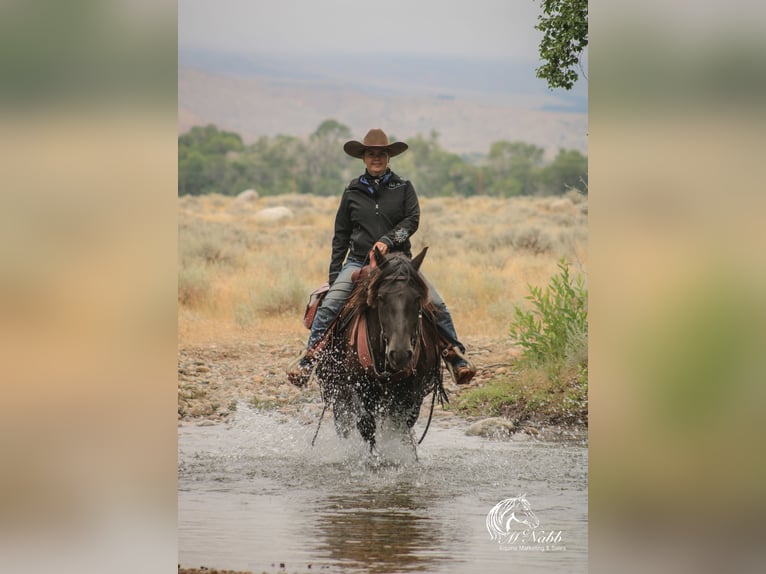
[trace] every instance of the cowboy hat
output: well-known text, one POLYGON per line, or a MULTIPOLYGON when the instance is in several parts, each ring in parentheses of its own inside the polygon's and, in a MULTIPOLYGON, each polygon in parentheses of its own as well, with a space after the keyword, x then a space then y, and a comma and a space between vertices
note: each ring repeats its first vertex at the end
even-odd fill
POLYGON ((356 158, 363 158, 364 152, 368 149, 380 149, 386 151, 391 158, 402 153, 408 149, 408 145, 403 142, 394 142, 389 144, 387 135, 380 129, 371 129, 367 133, 362 142, 352 140, 345 143, 343 147, 344 151, 349 155, 356 158))

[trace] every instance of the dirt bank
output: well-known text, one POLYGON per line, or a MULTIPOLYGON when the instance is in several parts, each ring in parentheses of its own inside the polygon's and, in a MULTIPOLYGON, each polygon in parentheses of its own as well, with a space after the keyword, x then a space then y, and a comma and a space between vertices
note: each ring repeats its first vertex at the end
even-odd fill
MULTIPOLYGON (((322 407, 318 386, 313 379, 305 389, 299 389, 286 382, 285 368, 301 349, 293 343, 278 338, 255 343, 230 341, 212 345, 180 346, 178 357, 178 425, 208 425, 224 422, 242 403, 252 407, 275 410, 287 416, 294 417, 305 424, 315 424, 322 407)), ((469 356, 479 370, 470 385, 459 388, 445 372, 445 387, 452 401, 461 394, 484 385, 494 377, 510 375, 517 353, 509 339, 466 338, 469 356)), ((434 417, 440 424, 468 426, 477 416, 468 417, 458 415, 451 409, 436 407, 434 417)), ((544 417, 535 418, 534 412, 524 427, 533 432, 549 426, 544 417)), ((425 400, 423 408, 426 414, 430 403, 425 400)))
MULTIPOLYGON (((223 421, 235 411, 240 401, 255 407, 278 410, 283 413, 300 416, 322 407, 318 386, 313 379, 305 389, 298 389, 286 381, 285 368, 299 352, 300 348, 279 340, 266 340, 257 344, 229 342, 206 346, 180 346, 178 360, 178 418, 181 424, 208 424, 223 421)), ((509 342, 503 340, 475 339, 466 341, 472 359, 479 369, 473 381, 466 387, 459 389, 445 372, 445 387, 451 397, 461 390, 483 384, 495 374, 505 372, 512 363, 514 352, 509 342)))

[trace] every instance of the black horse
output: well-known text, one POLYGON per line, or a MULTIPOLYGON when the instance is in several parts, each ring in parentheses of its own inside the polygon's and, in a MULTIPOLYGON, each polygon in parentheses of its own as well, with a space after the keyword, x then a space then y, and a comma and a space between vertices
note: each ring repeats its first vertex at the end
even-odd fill
POLYGON ((376 248, 371 255, 372 266, 363 269, 346 306, 330 330, 317 364, 316 374, 326 406, 332 406, 336 429, 345 438, 354 425, 374 452, 377 424, 385 420, 411 437, 411 430, 418 418, 423 400, 430 392, 442 402, 447 399, 442 382, 438 334, 428 296, 428 287, 417 271, 426 255, 427 248, 411 260, 403 254, 382 255, 376 248))

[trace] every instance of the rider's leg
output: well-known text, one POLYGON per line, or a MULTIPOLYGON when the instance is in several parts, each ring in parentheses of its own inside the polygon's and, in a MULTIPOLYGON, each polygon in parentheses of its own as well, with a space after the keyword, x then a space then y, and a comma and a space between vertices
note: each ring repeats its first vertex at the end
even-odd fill
POLYGON ((429 298, 434 308, 435 314, 435 320, 441 334, 450 344, 459 350, 459 354, 455 354, 449 358, 457 384, 466 384, 472 379, 476 372, 475 368, 464 358, 466 352, 465 347, 458 339, 453 321, 450 313, 442 297, 425 276, 421 272, 420 274, 429 288, 429 298))
POLYGON ((352 259, 346 261, 342 269, 330 288, 318 309, 312 325, 311 331, 307 343, 307 349, 311 349, 322 337, 339 313, 349 296, 353 288, 352 274, 362 266, 362 262, 352 259))
POLYGON ((301 356, 288 367, 287 376, 289 381, 296 386, 304 386, 309 380, 315 362, 315 358, 310 351, 322 338, 326 331, 337 316, 348 298, 353 287, 352 274, 362 266, 362 262, 350 258, 344 265, 341 271, 331 286, 316 313, 306 347, 301 356))

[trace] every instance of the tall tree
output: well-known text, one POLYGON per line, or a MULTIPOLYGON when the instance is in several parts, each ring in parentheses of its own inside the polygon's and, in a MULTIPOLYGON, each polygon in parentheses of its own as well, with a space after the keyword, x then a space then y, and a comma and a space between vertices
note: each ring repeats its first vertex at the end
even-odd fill
POLYGON ((178 182, 178 195, 189 194, 200 194, 214 192, 227 193, 228 162, 226 156, 240 152, 245 149, 240 135, 234 132, 220 130, 213 124, 205 126, 195 126, 188 132, 178 137, 178 159, 179 163, 178 182))
POLYGON ((299 189, 301 192, 327 196, 338 194, 344 184, 342 175, 345 164, 344 159, 338 152, 344 142, 352 137, 351 130, 343 124, 333 119, 327 119, 320 124, 315 132, 311 134, 305 152, 305 172, 301 174, 299 189))
POLYGON ((544 149, 531 144, 520 142, 499 141, 492 144, 489 152, 488 163, 490 170, 488 177, 487 193, 500 196, 531 195, 535 193, 537 189, 538 172, 543 160, 544 149))
POLYGON ((588 0, 542 0, 543 14, 539 16, 535 29, 543 32, 543 37, 539 46, 540 57, 545 63, 536 70, 536 77, 547 80, 549 88, 562 88, 570 90, 579 77, 575 68, 579 63, 582 52, 588 43, 588 0))
MULTIPOLYGON (((262 195, 297 193, 324 195, 338 195, 346 182, 361 171, 358 163, 340 152, 343 141, 351 137, 350 129, 334 120, 325 120, 307 140, 288 135, 264 136, 245 147, 239 134, 218 130, 215 126, 195 127, 178 138, 178 195, 217 193, 232 195, 253 187, 262 195)), ((547 194, 561 194, 571 187, 587 188, 587 157, 574 150, 561 150, 553 162, 544 162, 543 149, 529 143, 501 141, 493 143, 485 160, 480 167, 465 158, 446 150, 440 145, 438 132, 432 131, 426 135, 419 134, 408 139, 410 151, 392 160, 392 170, 413 180, 421 196, 461 195, 468 196, 480 193, 503 196, 547 194)))
POLYGON ((409 150, 406 154, 393 160, 392 165, 393 170, 411 179, 414 183, 419 195, 424 197, 446 195, 472 195, 476 193, 476 177, 475 170, 464 162, 459 155, 444 150, 439 143, 439 134, 436 130, 432 130, 427 137, 419 134, 408 140, 409 150))
POLYGON ((588 158, 575 149, 570 150, 560 149, 553 161, 542 170, 541 179, 544 187, 548 194, 559 195, 574 187, 587 195, 588 173, 588 158))

